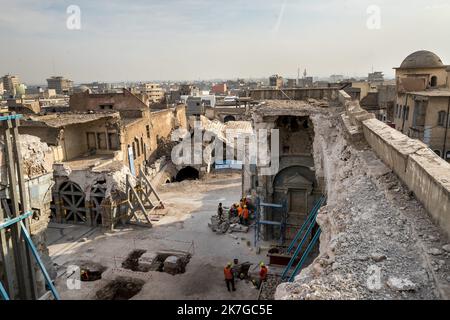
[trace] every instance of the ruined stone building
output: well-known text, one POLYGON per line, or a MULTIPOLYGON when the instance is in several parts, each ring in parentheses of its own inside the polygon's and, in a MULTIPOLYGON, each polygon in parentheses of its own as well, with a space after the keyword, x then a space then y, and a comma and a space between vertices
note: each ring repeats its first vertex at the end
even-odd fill
MULTIPOLYGON (((28 135, 21 135, 19 143, 23 158, 23 166, 25 182, 25 192, 27 196, 28 206, 33 213, 30 220, 30 235, 43 261, 47 270, 53 279, 56 275, 52 262, 49 256, 47 245, 47 228, 51 215, 52 190, 53 184, 53 159, 52 150, 37 137, 28 135)), ((5 200, 10 205, 11 194, 10 185, 7 173, 6 156, 3 139, 0 142, 0 201, 5 200)), ((45 285, 45 281, 36 264, 35 271, 38 298, 46 292, 45 285)), ((0 279, 3 283, 7 283, 4 278, 6 267, 3 263, 9 258, 0 256, 0 279)), ((10 267, 14 271, 18 266, 12 263, 11 257, 9 257, 10 267)), ((2 201, 0 204, 0 211, 4 217, 5 209, 2 201)), ((11 233, 6 233, 5 238, 1 241, 10 240, 11 233)), ((17 284, 13 281, 12 286, 15 288, 17 284)))
POLYGON ((111 210, 105 212, 105 204, 127 196, 126 192, 127 178, 131 181, 142 172, 150 175, 150 179, 164 167, 164 161, 159 161, 158 171, 150 167, 159 157, 168 156, 157 151, 161 141, 170 140, 171 132, 177 128, 188 126, 184 106, 180 105, 174 108, 154 111, 127 90, 120 93, 93 94, 86 92, 75 94, 70 99, 70 112, 27 115, 20 128, 20 133, 36 136, 50 147, 55 161, 53 197, 53 218, 58 222, 71 222, 110 227, 118 220, 112 214, 111 210))
MULTIPOLYGON (((284 231, 271 225, 263 226, 263 237, 267 240, 275 240, 282 237, 287 241, 291 240, 305 220, 315 203, 324 193, 323 174, 315 170, 320 167, 321 156, 314 149, 314 138, 315 124, 311 117, 329 106, 329 99, 336 96, 337 89, 291 89, 284 92, 289 95, 290 101, 278 90, 257 90, 250 93, 252 98, 256 100, 266 100, 263 104, 254 108, 252 114, 252 119, 255 130, 264 129, 271 130, 276 129, 279 133, 279 164, 277 172, 272 175, 262 175, 257 166, 247 165, 243 173, 243 194, 251 194, 253 198, 259 197, 264 202, 286 206, 287 214, 286 227, 284 231)), ((283 221, 280 210, 267 210, 263 219, 276 222, 283 221)), ((269 142, 272 137, 268 137, 269 142)))
POLYGON ((437 55, 428 51, 418 51, 408 56, 396 70, 397 96, 395 108, 393 112, 395 126, 398 130, 412 138, 419 139, 429 146, 433 151, 444 159, 450 160, 450 140, 449 119, 448 115, 450 107, 450 67, 445 65, 437 55))

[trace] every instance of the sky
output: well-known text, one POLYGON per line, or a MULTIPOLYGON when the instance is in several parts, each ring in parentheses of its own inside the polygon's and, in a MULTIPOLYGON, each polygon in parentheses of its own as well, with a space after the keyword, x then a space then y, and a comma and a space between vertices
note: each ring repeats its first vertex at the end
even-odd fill
POLYGON ((46 78, 52 75, 62 75, 78 83, 94 81, 131 81, 254 78, 267 77, 276 73, 288 77, 297 77, 297 70, 306 68, 308 75, 324 77, 334 74, 344 74, 348 76, 364 76, 373 70, 382 71, 390 78, 394 75, 393 67, 397 67, 408 54, 418 50, 430 50, 439 55, 445 64, 450 64, 450 0, 207 0, 38 0, 0 0, 0 74, 16 74, 26 84, 44 84, 46 78), (80 8, 80 29, 72 30, 67 27, 67 20, 74 21, 67 8, 74 4, 80 8))

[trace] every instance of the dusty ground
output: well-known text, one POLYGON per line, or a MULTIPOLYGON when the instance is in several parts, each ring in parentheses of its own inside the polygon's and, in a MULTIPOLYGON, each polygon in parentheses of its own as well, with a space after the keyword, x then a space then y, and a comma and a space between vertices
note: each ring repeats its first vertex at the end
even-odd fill
POLYGON ((433 223, 421 205, 402 185, 397 177, 385 166, 367 146, 361 145, 357 148, 345 141, 339 121, 333 117, 318 116, 314 118, 316 135, 315 151, 326 154, 323 164, 328 190, 328 205, 324 207, 318 217, 318 221, 324 231, 321 236, 320 255, 310 267, 303 270, 294 283, 279 285, 276 296, 280 299, 450 299, 450 251, 449 241, 445 236, 433 223))
POLYGON ((160 193, 167 207, 167 215, 154 225, 152 229, 138 227, 103 233, 97 229, 76 226, 54 225, 49 229, 50 251, 53 260, 58 266, 57 286, 63 299, 95 299, 96 291, 120 276, 142 279, 145 283, 142 290, 131 299, 256 299, 259 293, 250 282, 237 282, 237 292, 231 293, 227 292, 223 278, 223 266, 234 258, 238 258, 241 262, 248 261, 256 264, 266 256, 256 255, 253 248, 247 245, 247 240, 253 240, 253 231, 247 234, 217 235, 208 228, 210 217, 216 213, 218 203, 230 204, 240 199, 241 179, 240 175, 224 175, 205 181, 187 181, 171 184, 163 187, 160 193), (135 272, 121 268, 121 264, 128 254, 135 249, 141 249, 153 252, 164 250, 179 250, 191 252, 192 256, 184 274, 173 275, 155 271, 145 272, 135 272), (67 286, 67 276, 66 271, 68 266, 80 264, 82 260, 101 264, 107 268, 100 280, 92 282, 81 282, 81 290, 69 290, 67 286))

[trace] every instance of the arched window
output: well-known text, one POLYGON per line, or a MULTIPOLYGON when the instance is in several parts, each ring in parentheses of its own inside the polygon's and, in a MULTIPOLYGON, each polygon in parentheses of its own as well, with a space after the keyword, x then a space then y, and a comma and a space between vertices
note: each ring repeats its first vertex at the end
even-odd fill
POLYGON ((431 78, 430 85, 432 87, 436 87, 437 85, 437 78, 436 76, 432 76, 431 78))
POLYGON ((134 140, 136 141, 134 142, 136 145, 137 157, 139 157, 141 153, 139 142, 139 141, 136 137, 134 140))
POLYGON ((446 112, 444 111, 439 111, 438 114, 438 126, 444 126, 445 124, 446 116, 446 112))

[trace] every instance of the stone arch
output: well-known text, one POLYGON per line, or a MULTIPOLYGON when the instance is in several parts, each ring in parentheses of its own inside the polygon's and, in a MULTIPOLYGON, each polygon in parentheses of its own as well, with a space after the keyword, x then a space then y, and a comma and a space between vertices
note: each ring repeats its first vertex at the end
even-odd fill
POLYGON ((195 180, 199 179, 199 171, 192 167, 188 166, 183 168, 177 173, 175 181, 180 182, 186 180, 195 180))
POLYGON ((88 223, 86 206, 85 205, 85 194, 79 185, 71 181, 66 181, 60 185, 59 190, 60 206, 64 222, 71 222, 84 224, 88 223))
POLYGON ((231 115, 228 115, 224 117, 224 123, 230 122, 232 121, 236 121, 236 120, 235 116, 231 115))
MULTIPOLYGON (((286 233, 286 239, 292 239, 307 217, 317 197, 314 191, 317 187, 317 183, 314 171, 307 167, 299 165, 295 165, 282 169, 273 179, 273 198, 275 203, 286 203, 288 214, 286 233)), ((278 217, 274 217, 276 221, 278 217)))

